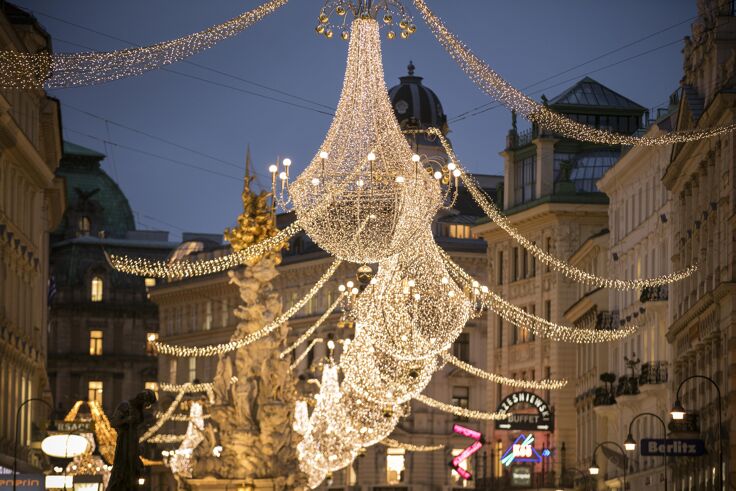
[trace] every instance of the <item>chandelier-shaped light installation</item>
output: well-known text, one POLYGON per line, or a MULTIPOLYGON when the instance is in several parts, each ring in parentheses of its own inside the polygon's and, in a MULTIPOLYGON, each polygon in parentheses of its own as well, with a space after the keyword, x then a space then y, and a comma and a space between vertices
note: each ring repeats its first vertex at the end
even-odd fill
POLYGON ((357 18, 353 23, 344 83, 336 114, 323 144, 310 164, 292 184, 288 183, 289 162, 285 162, 286 169, 278 174, 282 192, 287 191, 302 227, 319 246, 341 260, 359 263, 373 263, 399 253, 412 243, 419 231, 427 228, 441 204, 439 183, 424 170, 410 148, 396 121, 384 81, 378 22, 371 18, 357 18))
POLYGON ((635 136, 616 133, 580 123, 560 114, 537 102, 514 87, 496 72, 485 62, 476 55, 445 26, 443 22, 429 8, 424 0, 412 0, 437 39, 459 66, 479 88, 508 108, 515 111, 542 128, 559 135, 576 140, 607 144, 614 144, 644 146, 669 144, 694 141, 736 131, 736 123, 719 127, 697 130, 676 131, 656 136, 635 136))
POLYGON ((352 18, 364 18, 381 19, 382 24, 387 28, 386 37, 394 40, 398 35, 403 39, 407 39, 416 32, 416 27, 410 14, 404 7, 400 0, 326 0, 318 18, 318 23, 315 29, 316 33, 330 39, 339 31, 342 40, 348 40, 350 36, 348 25, 352 18))

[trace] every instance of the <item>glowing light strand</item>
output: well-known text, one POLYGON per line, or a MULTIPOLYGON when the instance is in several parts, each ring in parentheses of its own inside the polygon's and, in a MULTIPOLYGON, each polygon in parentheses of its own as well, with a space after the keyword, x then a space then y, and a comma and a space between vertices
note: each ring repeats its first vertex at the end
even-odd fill
POLYGON ((158 418, 154 424, 139 438, 139 442, 142 443, 148 440, 157 433, 164 424, 169 421, 169 420, 174 413, 185 394, 185 391, 180 391, 167 409, 160 418, 158 418))
POLYGON ((295 361, 290 365, 289 369, 292 370, 298 366, 315 346, 319 343, 322 343, 324 340, 321 338, 315 338, 307 347, 301 355, 295 359, 295 361))
POLYGON ((149 443, 167 444, 174 443, 178 443, 184 441, 187 435, 181 434, 158 434, 150 437, 147 441, 149 443))
POLYGON ((502 420, 508 418, 508 414, 495 412, 492 413, 473 410, 441 402, 421 394, 414 397, 414 399, 432 408, 461 417, 480 420, 502 420))
POLYGON ((695 130, 676 131, 656 136, 632 136, 595 128, 575 121, 551 110, 547 107, 535 101, 514 87, 471 51, 463 42, 459 40, 429 8, 424 0, 412 0, 415 6, 439 42, 453 59, 478 87, 499 102, 543 128, 560 135, 577 140, 607 144, 616 144, 642 146, 661 145, 693 141, 713 137, 736 130, 736 124, 730 124, 725 126, 695 130))
POLYGON ((445 449, 445 445, 440 444, 436 445, 417 445, 409 443, 400 442, 396 440, 389 438, 384 438, 380 443, 385 446, 391 448, 398 448, 403 449, 407 451, 414 452, 432 452, 445 449))
POLYGON ((172 345, 160 342, 154 342, 153 346, 159 353, 179 357, 202 357, 213 356, 234 351, 242 347, 250 344, 260 339, 274 331, 281 325, 286 322, 302 308, 322 287, 332 276, 343 261, 335 260, 324 274, 313 286, 307 294, 289 309, 274 320, 259 330, 239 339, 232 339, 227 343, 197 347, 195 346, 184 346, 172 345))
POLYGON ((557 324, 527 312, 522 308, 510 303, 484 285, 481 285, 451 260, 444 251, 440 251, 454 275, 465 281, 474 294, 476 301, 479 302, 481 308, 488 309, 496 313, 508 322, 528 330, 541 337, 549 338, 553 340, 583 344, 609 342, 625 338, 635 333, 639 328, 635 325, 627 325, 617 329, 609 330, 583 329, 557 324))
POLYGON ((171 263, 144 258, 134 258, 127 256, 109 255, 109 261, 113 268, 124 273, 140 276, 160 278, 178 278, 200 276, 219 272, 234 268, 248 261, 262 257, 278 247, 301 230, 300 224, 296 220, 274 236, 253 245, 243 250, 211 259, 195 261, 182 260, 171 263))
POLYGON ((280 353, 280 358, 282 359, 302 344, 313 335, 330 316, 348 294, 349 293, 343 293, 335 300, 315 323, 306 331, 292 344, 280 353))
POLYGON ((212 47, 219 42, 236 35, 286 4, 289 0, 271 0, 253 9, 245 12, 227 21, 182 37, 146 46, 106 52, 52 53, 28 53, 13 51, 0 51, 0 88, 29 89, 71 87, 98 84, 128 77, 137 76, 154 69, 177 62, 212 47))
POLYGON ((493 373, 487 372, 457 358, 449 353, 447 352, 440 354, 444 361, 455 366, 468 373, 478 377, 495 383, 512 387, 534 390, 555 390, 563 388, 568 384, 568 380, 553 380, 553 379, 537 381, 529 380, 520 380, 506 377, 493 373))
POLYGON ((454 162, 462 180, 465 184, 473 198, 490 219, 538 260, 552 269, 577 282, 604 288, 623 290, 639 290, 643 288, 664 285, 679 281, 693 274, 697 270, 697 266, 693 265, 683 270, 658 277, 632 280, 625 280, 601 277, 572 266, 568 263, 546 252, 521 234, 495 204, 480 188, 473 177, 465 171, 449 143, 440 130, 434 128, 416 132, 425 132, 438 138, 450 159, 454 162))

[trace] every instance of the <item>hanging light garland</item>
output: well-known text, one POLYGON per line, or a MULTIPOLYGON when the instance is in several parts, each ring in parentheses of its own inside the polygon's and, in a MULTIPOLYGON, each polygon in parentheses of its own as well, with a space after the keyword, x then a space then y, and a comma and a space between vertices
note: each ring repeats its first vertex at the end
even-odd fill
POLYGON ((188 421, 187 429, 181 440, 181 444, 173 453, 167 463, 173 474, 186 477, 192 477, 192 458, 194 450, 205 438, 204 433, 204 421, 205 417, 202 404, 198 402, 192 402, 189 413, 186 417, 188 421))
MULTIPOLYGON (((160 383, 159 390, 166 392, 175 392, 177 393, 182 391, 186 393, 205 393, 213 389, 214 384, 210 382, 206 383, 200 383, 196 384, 192 383, 178 384, 160 383)), ((230 383, 233 384, 239 380, 236 376, 232 376, 230 383)))
POLYGON ((100 404, 96 401, 87 401, 94 426, 95 437, 98 444, 99 450, 105 461, 109 464, 113 464, 116 445, 117 433, 111 426, 107 417, 102 409, 100 404))
POLYGON ((600 129, 580 123, 553 111, 547 107, 538 103, 514 87, 471 51, 463 42, 459 40, 429 8, 424 0, 412 0, 415 6, 422 16, 439 42, 471 80, 482 90, 508 108, 516 112, 542 128, 571 139, 613 145, 628 145, 641 146, 662 145, 700 140, 736 131, 736 124, 706 129, 677 131, 655 136, 633 136, 600 129))
POLYGON ((253 343, 274 331, 297 313, 322 287, 332 276, 343 261, 335 260, 329 268, 304 297, 297 302, 273 321, 262 328, 239 339, 235 339, 223 344, 203 346, 181 346, 168 344, 158 341, 153 343, 153 346, 158 353, 178 357, 208 357, 228 353, 253 343))
POLYGON ((369 447, 384 439, 393 432, 398 422, 409 414, 409 404, 388 405, 375 403, 363 397, 349 388, 344 386, 341 402, 344 408, 344 419, 340 421, 341 430, 345 438, 350 440, 355 447, 362 448, 369 447))
POLYGON ((312 350, 316 345, 325 341, 321 338, 314 338, 307 347, 295 360, 289 367, 290 370, 294 370, 306 357, 312 350))
POLYGON ((322 145, 310 164, 293 183, 289 183, 291 161, 287 159, 281 162, 282 170, 276 165, 271 166, 274 194, 282 208, 292 202, 301 226, 317 245, 337 258, 361 264, 374 263, 396 254, 414 242, 417 232, 429 226, 442 201, 439 184, 423 170, 419 158, 413 154, 395 118, 384 80, 378 22, 371 18, 359 18, 354 20, 342 93, 334 119, 322 145), (330 206, 324 206, 326 199, 330 199, 330 206))
POLYGON ((475 300, 479 303, 480 308, 492 311, 508 322, 528 330, 541 337, 549 338, 556 341, 560 341, 583 344, 610 342, 625 338, 635 333, 639 327, 635 325, 627 325, 614 330, 583 329, 557 324, 527 312, 522 308, 507 301, 484 285, 475 280, 457 265, 451 259, 444 251, 438 249, 440 254, 444 257, 447 264, 458 281, 464 281, 473 292, 475 300))
POLYGON ((414 397, 414 399, 430 407, 461 417, 479 420, 503 420, 509 418, 507 413, 492 412, 494 413, 471 410, 454 405, 444 403, 420 394, 414 397))
POLYGON ((472 176, 464 170, 450 144, 440 130, 436 128, 430 128, 426 130, 417 130, 412 132, 427 134, 438 138, 449 158, 455 173, 461 178, 473 198, 490 219, 538 260, 552 269, 579 283, 605 288, 621 290, 639 290, 644 288, 669 284, 685 279, 697 271, 697 266, 692 266, 677 272, 653 278, 630 280, 624 280, 601 277, 577 268, 562 260, 546 252, 521 234, 505 215, 498 208, 491 198, 485 194, 472 176))
POLYGON ((160 261, 144 258, 133 258, 125 256, 110 254, 108 260, 112 267, 118 271, 128 274, 154 278, 183 278, 208 275, 234 268, 251 260, 258 259, 280 247, 289 239, 301 231, 300 224, 295 221, 274 236, 239 251, 211 259, 194 261, 184 260, 172 262, 160 261))
POLYGON ((396 440, 390 438, 386 438, 380 442, 383 445, 390 448, 398 448, 403 449, 407 451, 414 452, 432 452, 445 449, 447 447, 443 444, 433 445, 417 445, 409 443, 400 442, 396 440))
POLYGON ((325 311, 319 319, 292 344, 280 353, 280 359, 284 358, 302 344, 314 334, 349 294, 348 292, 343 292, 338 297, 325 311))
POLYGON ((271 0, 258 7, 222 23, 183 37, 147 46, 106 52, 90 52, 54 54, 46 52, 34 53, 26 53, 14 51, 0 51, 0 87, 8 89, 30 89, 70 87, 99 84, 127 77, 137 76, 159 67, 177 62, 210 48, 219 42, 236 35, 286 4, 289 0, 271 0))
POLYGON ((176 410, 185 394, 185 391, 180 391, 167 409, 160 418, 158 418, 155 422, 139 439, 139 443, 145 442, 155 435, 165 423, 169 421, 170 417, 173 415, 175 410, 176 410))
POLYGON ((515 379, 492 373, 483 370, 461 360, 449 353, 445 352, 440 355, 445 362, 451 364, 464 371, 470 374, 494 383, 522 389, 537 390, 555 390, 563 388, 568 384, 568 380, 543 380, 539 381, 515 379))

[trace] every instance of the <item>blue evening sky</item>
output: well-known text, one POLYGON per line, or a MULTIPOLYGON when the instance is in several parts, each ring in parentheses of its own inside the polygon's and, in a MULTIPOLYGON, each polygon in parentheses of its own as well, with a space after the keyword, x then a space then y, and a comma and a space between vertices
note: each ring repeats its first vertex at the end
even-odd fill
MULTIPOLYGON (((182 230, 218 233, 234 222, 241 207, 242 170, 246 148, 250 144, 254 165, 264 177, 268 163, 278 156, 290 156, 299 170, 320 145, 331 117, 290 103, 322 110, 326 108, 259 87, 249 81, 331 107, 337 104, 345 62, 347 44, 339 39, 327 40, 313 33, 322 0, 293 0, 282 9, 246 31, 189 60, 222 72, 218 73, 181 62, 167 68, 193 77, 157 70, 138 77, 92 87, 52 90, 51 94, 61 100, 65 139, 108 154, 103 167, 118 181, 134 209, 139 228, 167 229, 177 240, 182 230), (127 126, 177 144, 171 145, 119 126, 127 126), (260 97, 256 94, 285 101, 289 104, 260 97)), ((537 98, 543 93, 552 98, 586 74, 646 107, 662 106, 678 85, 682 72, 682 42, 696 14, 696 0, 427 0, 429 4, 468 45, 518 88, 548 79, 528 89, 537 98), (569 69, 613 50, 617 51, 578 68, 569 69), (623 47, 650 35, 646 40, 623 47)), ((34 12, 53 37, 55 51, 81 50, 70 42, 100 50, 128 47, 122 40, 141 45, 173 38, 219 23, 259 4, 258 0, 218 0, 214 1, 174 0, 107 2, 96 0, 15 0, 20 5, 34 12), (115 40, 86 28, 121 39, 115 40)), ((413 60, 426 85, 438 94, 450 119, 491 101, 466 78, 416 16, 418 33, 410 39, 383 42, 387 85, 392 87, 405 72, 409 59, 413 60)), ((505 108, 497 108, 451 123, 451 138, 461 159, 476 173, 502 173, 501 152, 510 123, 510 114, 505 108)))

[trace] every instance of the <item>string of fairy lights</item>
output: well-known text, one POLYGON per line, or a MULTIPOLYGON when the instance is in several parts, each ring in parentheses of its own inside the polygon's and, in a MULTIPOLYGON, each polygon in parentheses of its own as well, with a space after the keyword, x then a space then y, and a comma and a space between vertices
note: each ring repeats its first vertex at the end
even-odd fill
POLYGON ((232 19, 189 35, 147 46, 104 52, 54 53, 47 52, 29 53, 14 51, 0 51, 0 87, 8 89, 30 89, 72 87, 99 84, 128 77, 138 76, 148 71, 180 61, 212 47, 219 42, 236 35, 285 5, 289 0, 269 0, 269 1, 232 19))
POLYGON ((186 393, 186 392, 182 390, 177 395, 167 409, 154 423, 144 434, 140 436, 139 441, 141 443, 145 442, 155 435, 161 428, 172 416, 178 407, 186 393))
POLYGON ((239 339, 232 339, 226 343, 204 346, 183 346, 173 345, 157 341, 152 343, 155 350, 161 354, 177 357, 209 357, 228 353, 253 343, 276 330, 280 326, 285 323, 307 304, 331 277, 343 261, 335 260, 323 275, 304 296, 286 311, 264 327, 239 339))
POLYGON ((317 331, 344 300, 351 293, 343 292, 325 311, 315 323, 301 335, 289 346, 280 353, 280 359, 284 358, 301 345, 317 331))
POLYGON ((472 419, 489 421, 504 420, 508 418, 508 414, 500 412, 487 412, 472 410, 455 405, 445 403, 421 394, 414 397, 414 399, 432 408, 460 417, 472 419))
POLYGON ((514 87, 475 54, 447 28, 440 18, 431 11, 424 0, 411 0, 439 42, 470 79, 482 90, 505 106, 545 129, 559 135, 576 140, 615 145, 630 145, 639 146, 662 145, 695 141, 725 134, 736 130, 736 124, 704 129, 675 131, 654 136, 636 136, 616 133, 580 123, 553 111, 544 105, 535 101, 514 87))
POLYGON ((697 266, 693 265, 681 271, 657 277, 631 280, 625 280, 601 277, 577 268, 545 251, 523 235, 518 230, 496 205, 490 197, 485 194, 472 176, 464 170, 452 147, 442 132, 436 128, 430 128, 426 130, 415 130, 411 132, 425 133, 437 138, 447 154, 454 169, 458 174, 473 198, 483 211, 493 222, 542 263, 576 282, 609 289, 626 290, 639 290, 643 288, 665 285, 680 281, 690 276, 697 270, 697 266))
POLYGON ((420 445, 403 442, 398 441, 391 438, 386 438, 380 442, 383 445, 390 448, 396 448, 403 449, 410 452, 432 452, 445 449, 445 445, 441 444, 433 445, 420 445))
POLYGON ((505 385, 515 388, 533 390, 555 390, 563 388, 568 384, 568 380, 543 380, 539 381, 515 379, 492 373, 483 370, 463 361, 449 353, 445 352, 440 355, 445 362, 453 365, 470 374, 497 384, 505 385))

